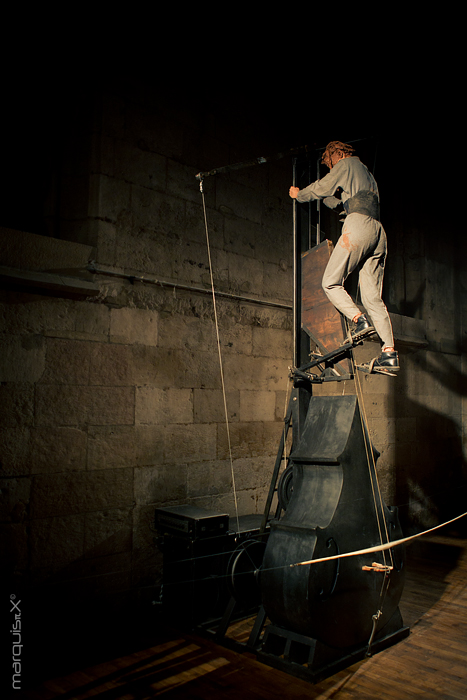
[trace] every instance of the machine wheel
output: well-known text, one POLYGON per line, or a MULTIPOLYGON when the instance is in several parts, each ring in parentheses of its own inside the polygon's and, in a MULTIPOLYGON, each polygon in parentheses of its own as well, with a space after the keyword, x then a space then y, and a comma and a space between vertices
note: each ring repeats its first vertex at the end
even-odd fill
POLYGON ((293 466, 291 465, 284 470, 279 479, 277 490, 279 504, 282 510, 286 511, 289 502, 292 496, 293 490, 293 466))
POLYGON ((264 555, 266 544, 260 540, 250 539, 237 546, 229 562, 228 571, 228 583, 231 594, 240 605, 246 609, 248 609, 258 606, 261 602, 261 595, 259 585, 259 571, 261 567, 264 555))

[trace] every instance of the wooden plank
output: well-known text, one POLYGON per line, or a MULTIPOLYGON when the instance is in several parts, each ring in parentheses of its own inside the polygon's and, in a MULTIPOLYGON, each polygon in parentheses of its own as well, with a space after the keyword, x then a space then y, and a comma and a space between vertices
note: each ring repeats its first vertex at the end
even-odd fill
MULTIPOLYGON (((325 240, 302 255, 302 298, 301 321, 303 330, 307 333, 323 354, 339 347, 344 341, 346 334, 344 321, 342 316, 328 299, 322 288, 322 281, 323 275, 333 249, 332 241, 325 240)), ((350 360, 341 360, 339 364, 343 369, 344 373, 351 371, 350 360)))

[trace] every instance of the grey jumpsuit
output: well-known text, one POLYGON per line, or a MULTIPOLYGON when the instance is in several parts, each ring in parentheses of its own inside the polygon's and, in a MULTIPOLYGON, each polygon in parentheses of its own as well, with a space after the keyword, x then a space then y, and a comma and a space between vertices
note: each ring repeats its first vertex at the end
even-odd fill
MULTIPOLYGON (((343 283, 350 273, 359 267, 359 280, 362 302, 377 332, 383 343, 383 347, 395 347, 392 326, 387 309, 381 297, 387 248, 386 234, 382 225, 377 219, 362 213, 353 212, 348 214, 344 222, 342 232, 330 258, 324 274, 322 283, 324 291, 331 302, 347 319, 352 319, 361 312, 344 288, 343 283)), ((374 177, 357 156, 340 159, 325 177, 300 190, 296 198, 299 203, 321 198, 328 207, 335 208, 340 201, 333 196, 338 188, 342 188, 341 199, 344 204, 358 193, 364 191, 374 192, 379 202, 378 188, 374 177)))

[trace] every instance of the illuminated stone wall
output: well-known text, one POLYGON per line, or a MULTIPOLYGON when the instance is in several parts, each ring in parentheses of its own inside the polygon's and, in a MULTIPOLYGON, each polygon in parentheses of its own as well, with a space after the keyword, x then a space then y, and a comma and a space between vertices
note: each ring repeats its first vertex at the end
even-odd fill
MULTIPOLYGON (((262 513, 281 433, 292 360, 292 206, 288 195, 292 166, 289 158, 206 178, 204 185, 215 289, 229 296, 217 296, 218 326, 224 373, 232 462, 229 455, 202 203, 196 172, 276 152, 277 141, 253 115, 212 104, 200 112, 196 103, 137 87, 107 90, 76 104, 78 118, 69 126, 38 230, 3 229, 1 265, 8 268, 0 296, 0 428, 2 554, 12 587, 49 593, 77 610, 95 606, 149 605, 159 590, 162 557, 155 544, 154 508, 187 503, 235 515, 232 469, 239 514, 262 513), (27 271, 31 277, 20 283, 11 270, 27 271), (70 295, 66 285, 71 277, 81 289, 70 295)), ((411 529, 432 525, 457 511, 457 489, 466 476, 462 449, 465 385, 462 349, 466 299, 453 243, 448 236, 433 235, 420 219, 416 235, 397 227, 397 195, 395 205, 387 227, 394 264, 387 290, 402 368, 397 379, 359 375, 371 435, 381 456, 378 462, 382 491, 389 504, 400 506, 401 519, 411 529)), ((317 386, 315 394, 355 392, 355 382, 317 386)), ((363 362, 380 352, 377 343, 368 343, 355 354, 363 362)))
POLYGON ((290 160, 205 180, 205 195, 215 288, 231 296, 217 299, 218 326, 225 382, 232 460, 229 453, 202 204, 196 173, 256 152, 243 131, 233 137, 226 123, 201 136, 195 115, 135 91, 130 98, 112 91, 102 95, 70 131, 61 172, 61 204, 53 217, 47 209, 46 224, 54 221, 57 238, 4 228, 1 265, 9 269, 0 300, 2 512, 5 558, 12 585, 52 592, 78 608, 93 600, 109 606, 155 599, 161 575, 161 555, 155 544, 154 507, 188 503, 236 516, 232 477, 233 470, 239 514, 262 513, 281 432, 292 352, 292 246, 291 207, 288 195, 290 160), (45 292, 37 273, 80 279, 96 287, 96 293, 69 298, 64 287, 45 292), (12 286, 13 271, 20 269, 32 276, 27 284, 12 286), (85 271, 90 260, 100 274, 85 271))

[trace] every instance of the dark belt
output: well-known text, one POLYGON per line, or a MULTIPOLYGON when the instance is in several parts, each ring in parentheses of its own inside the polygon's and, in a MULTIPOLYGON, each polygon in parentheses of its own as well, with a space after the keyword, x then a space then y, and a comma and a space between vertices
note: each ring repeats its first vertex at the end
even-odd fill
POLYGON ((378 196, 373 191, 362 190, 355 195, 344 202, 344 208, 347 214, 358 213, 368 216, 380 221, 380 208, 378 196))

